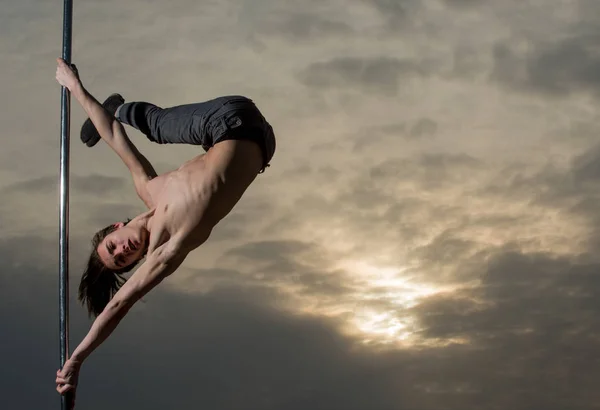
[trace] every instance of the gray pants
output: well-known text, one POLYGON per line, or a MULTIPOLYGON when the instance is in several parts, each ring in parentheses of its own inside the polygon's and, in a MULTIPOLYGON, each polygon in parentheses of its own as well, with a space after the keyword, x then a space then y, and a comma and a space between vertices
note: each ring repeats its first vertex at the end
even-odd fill
POLYGON ((273 130, 251 99, 241 96, 224 96, 204 102, 183 105, 167 108, 162 108, 148 102, 131 102, 123 104, 118 110, 115 115, 118 120, 139 130, 146 135, 149 140, 161 144, 188 144, 202 146, 206 151, 220 141, 231 139, 255 141, 261 148, 263 155, 263 167, 261 173, 268 167, 276 149, 276 142, 273 130))

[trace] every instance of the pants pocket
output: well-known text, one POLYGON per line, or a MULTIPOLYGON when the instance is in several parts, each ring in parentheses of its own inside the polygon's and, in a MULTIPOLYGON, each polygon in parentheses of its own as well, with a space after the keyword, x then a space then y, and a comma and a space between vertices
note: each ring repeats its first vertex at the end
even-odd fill
POLYGON ((222 117, 227 128, 227 129, 232 130, 238 128, 242 126, 253 127, 260 127, 264 125, 264 120, 262 116, 258 110, 254 107, 243 107, 230 112, 226 113, 222 117))

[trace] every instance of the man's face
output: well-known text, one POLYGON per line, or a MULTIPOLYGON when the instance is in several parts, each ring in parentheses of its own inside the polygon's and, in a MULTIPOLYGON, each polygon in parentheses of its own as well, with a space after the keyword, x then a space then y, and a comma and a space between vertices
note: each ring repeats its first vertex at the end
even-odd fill
POLYGON ((101 260, 108 269, 118 270, 125 267, 141 259, 144 253, 146 244, 145 232, 143 229, 121 223, 119 223, 116 230, 105 237, 99 245, 97 250, 101 260))

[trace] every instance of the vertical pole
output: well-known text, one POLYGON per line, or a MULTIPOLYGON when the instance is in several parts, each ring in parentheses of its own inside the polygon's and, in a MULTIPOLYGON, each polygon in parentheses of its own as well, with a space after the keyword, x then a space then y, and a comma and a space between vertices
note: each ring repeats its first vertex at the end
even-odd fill
MULTIPOLYGON (((60 335, 60 369, 64 366, 69 354, 68 338, 68 294, 69 278, 68 271, 69 197, 70 113, 70 93, 66 87, 62 87, 61 93, 61 130, 60 153, 60 195, 59 218, 59 313, 60 335)), ((72 27, 72 0, 64 0, 62 57, 67 63, 71 63, 72 27)), ((61 396, 61 410, 68 410, 72 407, 72 395, 61 396)))

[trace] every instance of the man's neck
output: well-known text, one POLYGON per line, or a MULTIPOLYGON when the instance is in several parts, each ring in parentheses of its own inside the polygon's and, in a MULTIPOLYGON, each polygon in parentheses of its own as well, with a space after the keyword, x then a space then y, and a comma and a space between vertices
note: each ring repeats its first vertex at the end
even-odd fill
POLYGON ((136 217, 137 223, 141 225, 142 228, 149 232, 151 231, 153 219, 154 217, 154 209, 151 210, 141 214, 136 217))
POLYGON ((144 228, 149 232, 151 232, 152 227, 154 219, 154 215, 155 211, 156 210, 152 209, 145 214, 144 221, 144 228))

